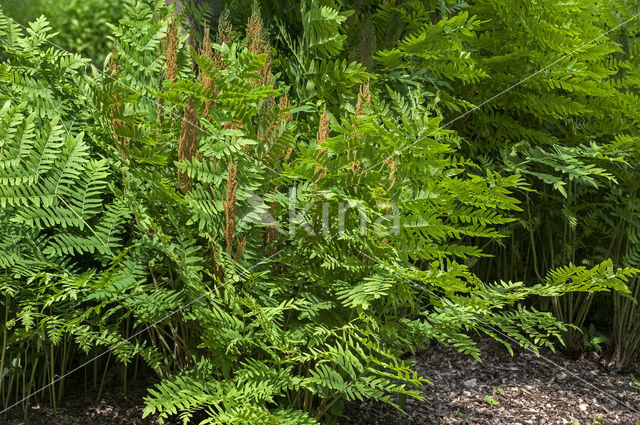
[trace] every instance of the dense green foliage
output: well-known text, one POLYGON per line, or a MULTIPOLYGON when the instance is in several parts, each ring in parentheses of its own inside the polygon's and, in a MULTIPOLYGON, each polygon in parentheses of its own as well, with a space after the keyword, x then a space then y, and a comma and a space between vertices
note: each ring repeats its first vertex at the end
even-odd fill
POLYGON ((640 346, 637 270, 640 248, 637 196, 640 150, 637 106, 639 27, 637 20, 615 27, 640 12, 621 0, 606 5, 584 0, 567 3, 484 0, 469 2, 301 2, 278 18, 279 1, 228 9, 220 15, 199 6, 192 15, 207 17, 218 29, 192 28, 163 1, 127 0, 108 36, 90 44, 108 57, 102 73, 89 60, 56 48, 49 21, 39 17, 25 29, 0 13, 0 284, 3 322, 0 397, 7 408, 50 383, 37 397, 55 404, 61 400, 65 381, 55 379, 76 367, 89 368, 98 384, 98 364, 116 363, 124 386, 141 369, 161 378, 147 396, 145 414, 179 415, 185 423, 301 423, 334 422, 346 401, 369 398, 393 404, 405 396, 422 397, 426 379, 417 375, 404 355, 437 340, 477 357, 474 334, 535 350, 564 340, 573 351, 582 347, 580 328, 599 321, 594 310, 615 317, 600 328, 612 335, 619 363, 636 360, 640 346), (519 87, 492 100, 493 96, 515 84, 519 87), (109 355, 83 365, 109 348, 109 355))
POLYGON ((101 65, 111 46, 108 37, 111 32, 110 25, 116 25, 122 17, 122 0, 66 0, 62 1, 54 0, 5 0, 0 3, 4 10, 5 14, 24 26, 43 15, 45 15, 54 35, 49 40, 61 48, 93 60, 97 65, 101 65))

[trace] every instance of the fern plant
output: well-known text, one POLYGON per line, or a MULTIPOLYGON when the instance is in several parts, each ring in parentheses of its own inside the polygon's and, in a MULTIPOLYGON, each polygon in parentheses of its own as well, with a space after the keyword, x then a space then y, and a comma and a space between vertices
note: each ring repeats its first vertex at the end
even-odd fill
MULTIPOLYGON (((542 2, 534 7, 526 2, 476 1, 461 9, 477 23, 460 46, 471 58, 464 63, 474 67, 478 79, 456 79, 455 75, 440 74, 434 86, 449 84, 456 88, 440 102, 455 111, 446 101, 452 96, 464 99, 466 103, 459 103, 463 117, 456 112, 445 115, 456 120, 450 124, 463 138, 462 151, 469 158, 475 159, 484 167, 502 174, 518 173, 524 177, 517 195, 523 210, 516 221, 505 228, 512 238, 491 245, 487 251, 502 261, 480 260, 475 267, 483 277, 535 282, 544 279, 546 270, 570 263, 592 268, 610 257, 618 267, 637 266, 637 262, 628 262, 626 236, 621 235, 619 212, 628 210, 628 199, 635 199, 635 185, 630 177, 637 174, 634 157, 637 131, 637 111, 629 106, 637 102, 637 6, 623 1, 612 1, 605 4, 582 0, 561 6, 553 2, 542 2)), ((559 317, 581 327, 595 319, 590 308, 595 300, 597 311, 619 303, 624 295, 603 296, 575 294, 567 298, 541 304, 554 310, 559 317)), ((580 351, 582 338, 577 335, 566 335, 570 351, 580 351)), ((620 335, 628 331, 613 330, 610 323, 603 322, 610 332, 620 335)))
MULTIPOLYGON (((628 293, 626 284, 637 272, 603 259, 591 268, 568 266, 549 272, 548 279, 529 285, 507 279, 487 283, 470 266, 486 255, 476 241, 504 240, 524 206, 514 194, 535 171, 520 163, 521 174, 483 168, 461 155, 462 133, 441 127, 446 112, 470 106, 459 94, 439 95, 440 90, 486 79, 467 49, 483 20, 437 7, 383 5, 364 22, 335 3, 300 5, 301 33, 281 32, 282 50, 276 51, 258 6, 252 8, 244 31, 233 27, 228 13, 223 13, 217 30, 203 26, 203 39, 198 47, 174 9, 161 1, 125 1, 125 16, 112 30, 112 48, 102 73, 87 67, 89 62, 46 45, 50 33, 45 19, 37 19, 26 33, 0 14, 1 96, 0 195, 0 270, 4 318, 0 389, 6 407, 49 382, 48 401, 60 402, 64 387, 55 378, 107 348, 117 361, 123 387, 139 368, 127 365, 142 360, 159 380, 145 399, 144 415, 156 414, 162 422, 175 414, 185 423, 334 423, 346 401, 373 399, 397 406, 397 397, 423 398, 426 381, 402 357, 436 339, 477 357, 473 334, 485 334, 506 344, 550 348, 569 328, 551 314, 526 305, 527 298, 613 290, 628 293), (382 34, 390 48, 375 55, 377 64, 349 61, 350 49, 359 45, 358 58, 369 57, 369 47, 345 28, 370 31, 388 13, 408 22, 400 35, 382 34), (433 79, 434 93, 413 87, 433 79), (373 73, 379 65, 387 77, 373 73), (433 51, 422 51, 434 39, 433 51), (400 70, 386 72, 395 62, 400 70)), ((581 157, 615 166, 624 163, 584 145, 581 157)), ((585 164, 599 184, 610 184, 616 176, 610 170, 585 164)), ((560 150, 568 174, 579 172, 572 157, 560 150)), ((546 166, 550 149, 529 150, 546 166)), ((106 370, 107 360, 92 363, 96 388, 100 363, 106 370)))

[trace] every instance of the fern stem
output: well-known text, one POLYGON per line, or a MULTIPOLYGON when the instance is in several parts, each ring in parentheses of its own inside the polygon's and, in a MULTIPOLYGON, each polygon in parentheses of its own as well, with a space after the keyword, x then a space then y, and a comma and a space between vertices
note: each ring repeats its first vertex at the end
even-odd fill
MULTIPOLYGON (((4 368, 5 358, 7 351, 7 344, 8 330, 7 326, 9 313, 10 296, 8 292, 5 296, 5 312, 3 326, 2 351, 0 355, 0 397, 4 399, 4 393, 5 389, 4 384, 6 377, 4 373, 4 368)), ((3 409, 6 409, 7 405, 5 402, 3 409)))
POLYGON ((96 405, 99 403, 106 377, 106 373, 107 373, 110 361, 112 355, 111 352, 110 352, 107 358, 106 364, 105 364, 99 389, 95 403, 96 405))
POLYGON ((50 361, 49 359, 50 375, 51 385, 49 386, 50 390, 50 398, 53 408, 54 414, 55 414, 57 406, 56 394, 54 381, 55 379, 55 367, 54 346, 51 340, 50 347, 50 361))

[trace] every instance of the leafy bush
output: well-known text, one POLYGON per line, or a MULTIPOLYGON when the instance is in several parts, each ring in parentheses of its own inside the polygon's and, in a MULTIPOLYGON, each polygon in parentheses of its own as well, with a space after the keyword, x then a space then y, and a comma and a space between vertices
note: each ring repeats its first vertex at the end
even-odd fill
MULTIPOLYGON (((398 50, 379 54, 380 62, 404 64, 380 79, 360 64, 343 60, 351 39, 338 33, 349 14, 331 5, 301 7, 302 34, 286 34, 288 46, 302 54, 289 64, 272 48, 257 7, 253 9, 243 39, 224 16, 214 37, 206 30, 198 52, 164 1, 126 1, 123 20, 113 29, 105 74, 87 68, 89 61, 47 46, 52 31, 44 17, 34 21, 26 33, 2 15, 0 19, 0 43, 5 60, 0 64, 0 118, 3 134, 0 150, 0 241, 0 270, 4 320, 1 391, 5 406, 49 382, 49 401, 60 400, 64 390, 55 378, 105 347, 124 365, 139 357, 162 379, 147 396, 145 414, 179 415, 186 424, 199 412, 203 423, 314 423, 335 420, 345 401, 368 398, 394 404, 394 394, 421 398, 420 389, 425 382, 401 356, 435 339, 477 357, 472 334, 486 334, 510 347, 514 343, 536 350, 560 337, 568 328, 553 316, 522 303, 530 297, 554 297, 573 292, 623 291, 636 269, 617 269, 609 259, 587 268, 564 265, 537 283, 483 282, 468 265, 485 255, 473 241, 501 239, 521 207, 513 191, 524 186, 520 175, 480 167, 460 155, 461 136, 442 127, 444 110, 423 91, 402 84, 401 72, 412 73, 416 62, 427 61, 412 79, 427 71, 461 82, 478 81, 486 75, 465 62, 434 69, 432 57, 410 57, 430 40, 459 29, 460 34, 435 45, 435 57, 457 59, 479 23, 465 14, 442 18, 432 25, 409 25, 398 50)), ((451 96, 447 105, 464 105, 451 96)))
MULTIPOLYGON (((616 267, 638 267, 637 242, 638 135, 638 35, 640 31, 638 4, 624 1, 597 2, 579 0, 567 5, 551 1, 531 2, 506 0, 469 2, 428 2, 424 5, 387 3, 363 6, 349 39, 373 39, 379 51, 364 48, 374 59, 369 71, 375 73, 378 84, 387 84, 403 94, 413 88, 422 94, 424 103, 432 105, 444 116, 443 122, 460 136, 460 153, 486 169, 505 175, 520 174, 519 186, 512 192, 523 210, 512 216, 517 219, 500 229, 509 239, 495 239, 485 247, 486 257, 473 264, 473 270, 486 280, 504 279, 532 283, 543 281, 547 270, 569 263, 591 268, 611 257, 616 267), (365 36, 367 20, 373 21, 373 36, 365 36)), ((638 355, 635 303, 640 300, 620 294, 601 296, 576 294, 550 302, 544 300, 538 305, 580 329, 594 320, 594 300, 598 316, 619 318, 602 324, 613 339, 619 362, 625 364, 638 355)), ((569 351, 582 350, 581 330, 569 327, 564 339, 569 351)), ((367 45, 353 46, 360 51, 367 45)))
MULTIPOLYGON (((487 250, 505 261, 478 264, 479 274, 487 277, 531 281, 539 280, 547 269, 568 263, 591 267, 610 257, 620 267, 638 267, 637 224, 633 211, 637 211, 638 159, 638 103, 638 36, 640 29, 637 4, 620 1, 600 3, 577 1, 566 7, 549 0, 534 6, 523 2, 497 1, 477 1, 468 10, 485 22, 470 57, 492 78, 484 78, 471 89, 467 84, 457 84, 456 96, 476 105, 518 82, 518 86, 453 125, 468 142, 464 149, 470 157, 478 158, 483 166, 501 173, 517 173, 523 176, 523 191, 516 195, 524 210, 510 227, 508 240, 487 250), (523 47, 514 49, 513 39, 523 47)), ((639 353, 637 342, 630 341, 623 350, 622 340, 636 338, 637 311, 628 311, 634 303, 630 298, 615 294, 606 296, 608 302, 597 302, 597 308, 614 308, 600 315, 619 318, 604 324, 614 338, 619 362, 626 364, 639 353)), ((592 317, 593 295, 576 294, 553 302, 553 310, 558 318, 584 329, 592 317)), ((565 336, 568 350, 576 352, 583 348, 580 332, 570 331, 565 336)))
POLYGON ((30 22, 43 15, 47 18, 52 30, 56 35, 51 38, 52 42, 67 50, 89 58, 100 64, 111 47, 107 38, 111 31, 109 25, 116 24, 122 17, 122 0, 103 1, 99 0, 67 0, 63 1, 51 0, 25 0, 3 2, 4 14, 25 26, 30 22))

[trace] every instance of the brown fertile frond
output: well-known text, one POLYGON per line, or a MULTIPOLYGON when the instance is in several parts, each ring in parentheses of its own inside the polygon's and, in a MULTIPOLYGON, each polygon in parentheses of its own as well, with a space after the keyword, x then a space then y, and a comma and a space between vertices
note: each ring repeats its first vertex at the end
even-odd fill
MULTIPOLYGON (((218 44, 224 44, 229 45, 231 44, 232 26, 229 17, 229 13, 228 9, 225 9, 220 17, 218 27, 218 44)), ((226 67, 222 58, 220 52, 216 52, 215 60, 216 62, 216 67, 219 69, 225 69, 226 67)))
MULTIPOLYGON (((200 49, 200 55, 209 59, 212 60, 214 59, 210 37, 210 29, 205 26, 204 30, 203 39, 203 43, 200 49)), ((208 76, 204 72, 200 71, 200 75, 199 76, 201 84, 206 88, 212 90, 214 89, 214 81, 208 76)), ((204 114, 205 117, 208 117, 210 109, 213 105, 213 101, 207 101, 205 105, 204 114)))
POLYGON ((368 81, 365 85, 361 86, 359 92, 355 110, 355 115, 356 117, 360 115, 362 111, 362 107, 364 103, 370 106, 371 100, 369 90, 370 86, 368 81))
POLYGON ((221 44, 227 44, 227 45, 231 44, 232 23, 231 25, 229 10, 225 9, 221 15, 219 20, 218 29, 218 43, 221 44))
POLYGON ((278 118, 278 112, 276 108, 276 102, 274 97, 270 96, 264 100, 262 107, 262 116, 266 123, 266 130, 259 130, 257 135, 264 148, 266 143, 268 145, 274 145, 277 133, 278 118))
POLYGON ((292 154, 294 148, 292 146, 288 148, 286 152, 282 162, 287 164, 292 154))
POLYGON ((164 121, 164 114, 163 112, 164 108, 163 103, 163 99, 159 97, 158 96, 156 103, 156 107, 157 121, 164 121))
POLYGON ((117 128, 125 125, 121 121, 116 119, 117 120, 113 120, 113 124, 116 129, 114 131, 114 136, 116 140, 116 146, 119 152, 122 159, 126 161, 127 157, 125 150, 130 147, 130 140, 117 134, 117 128))
POLYGON ((229 121, 224 124, 223 123, 223 128, 226 129, 244 129, 244 125, 236 121, 229 121))
POLYGON ((264 118, 266 129, 258 131, 258 138, 267 154, 265 161, 270 168, 274 168, 288 161, 294 148, 290 146, 289 134, 287 128, 287 124, 291 121, 292 117, 289 109, 289 102, 286 93, 279 98, 277 104, 275 97, 270 97, 264 100, 262 117, 264 118))
MULTIPOLYGON (((203 43, 198 54, 211 60, 213 59, 213 54, 211 42, 210 37, 210 29, 205 26, 204 29, 203 39, 203 43)), ((200 81, 203 86, 209 88, 213 88, 213 81, 204 73, 200 71, 200 81)))
POLYGON ((234 260, 237 261, 243 257, 244 249, 246 245, 247 241, 246 237, 244 237, 243 240, 238 243, 238 247, 236 251, 236 253, 234 257, 234 260))
MULTIPOLYGON (((287 124, 287 123, 291 122, 292 118, 291 112, 286 109, 290 108, 290 103, 286 93, 286 91, 283 96, 279 100, 279 111, 287 110, 286 114, 284 115, 280 115, 279 120, 279 125, 287 124)), ((291 156, 293 150, 293 146, 289 146, 286 150, 283 160, 283 163, 287 163, 291 156)))
POLYGON ((203 42, 199 53, 204 56, 211 58, 211 54, 212 50, 210 36, 210 29, 205 23, 203 31, 203 42))
MULTIPOLYGON (((325 156, 326 152, 326 148, 322 147, 322 144, 328 139, 330 127, 330 118, 327 112, 326 106, 325 104, 322 114, 320 118, 319 126, 316 138, 316 143, 319 147, 317 158, 320 162, 325 156)), ((319 165, 315 169, 316 173, 320 172, 319 176, 317 177, 316 182, 317 182, 327 173, 323 171, 321 172, 323 166, 319 165)))
POLYGON ((107 66, 108 68, 112 73, 114 75, 118 73, 117 64, 115 60, 116 55, 119 51, 115 42, 114 43, 112 53, 107 66))
POLYGON ((274 168, 284 163, 288 162, 293 150, 290 140, 290 135, 286 125, 293 119, 289 110, 289 102, 286 93, 279 98, 277 104, 275 96, 265 99, 263 106, 263 113, 266 129, 258 131, 258 139, 261 143, 267 156, 265 160, 267 164, 270 168, 274 168))
MULTIPOLYGON (((357 117, 362 114, 363 104, 371 105, 371 99, 369 90, 370 86, 368 81, 366 84, 360 86, 358 97, 355 109, 354 117, 357 117)), ((353 159, 350 165, 354 176, 359 172, 361 164, 359 160, 357 160, 357 149, 351 149, 351 144, 348 140, 347 145, 347 160, 353 159)), ((357 122, 352 125, 354 129, 353 136, 354 145, 357 146, 357 140, 361 137, 358 133, 357 122)))
MULTIPOLYGON (((281 110, 285 110, 289 108, 290 104, 286 91, 285 92, 279 99, 279 109, 281 110)), ((290 122, 291 120, 291 115, 289 111, 287 111, 287 115, 284 119, 285 122, 290 122)))
POLYGON ((231 157, 229 159, 227 174, 228 174, 227 178, 226 199, 223 203, 225 218, 225 226, 224 233, 226 241, 227 253, 232 254, 235 237, 236 221, 236 205, 237 175, 236 177, 237 169, 231 157))
POLYGON ((274 120, 272 124, 275 134, 275 130, 285 124, 289 123, 292 119, 291 112, 288 110, 290 106, 288 98, 286 92, 278 100, 278 105, 276 109, 275 104, 275 98, 272 105, 274 114, 274 120))
POLYGON ((330 118, 327 112, 326 106, 325 104, 320 120, 316 138, 316 144, 321 145, 328 139, 330 127, 330 118))
POLYGON ((248 48, 252 53, 259 54, 267 53, 269 47, 264 37, 264 28, 259 9, 255 3, 247 25, 247 36, 249 39, 249 43, 248 48))
POLYGON ((264 65, 259 72, 259 73, 262 78, 262 84, 267 84, 271 82, 270 74, 271 56, 271 51, 266 31, 261 18, 259 9, 256 3, 254 3, 253 9, 247 25, 247 36, 249 39, 249 44, 248 48, 252 53, 259 54, 267 54, 264 65))
MULTIPOLYGON (((393 155, 384 160, 384 162, 389 168, 390 169, 389 178, 391 180, 391 184, 389 187, 390 190, 395 184, 396 180, 396 170, 397 172, 395 161, 394 159, 390 159, 394 156, 393 155)), ((394 150, 394 154, 395 156, 395 152, 394 150)))
POLYGON ((178 35, 178 24, 173 16, 171 22, 168 26, 165 37, 162 42, 166 64, 166 71, 165 78, 170 81, 174 81, 177 77, 177 67, 178 45, 179 40, 178 35))
MULTIPOLYGON (((177 79, 178 71, 177 61, 179 40, 178 35, 178 25, 174 17, 172 17, 171 21, 168 25, 165 35, 161 42, 164 53, 166 70, 165 77, 166 80, 173 82, 177 79)), ((163 121, 164 117, 162 111, 163 110, 162 99, 158 99, 157 104, 158 119, 163 121)), ((180 173, 178 176, 180 183, 180 173)))
MULTIPOLYGON (((199 156, 197 136, 198 124, 198 119, 193 100, 189 99, 185 104, 184 115, 182 122, 181 133, 178 144, 178 159, 180 162, 185 161, 189 161, 195 156, 199 156)), ((192 179, 183 170, 178 170, 178 182, 181 190, 184 194, 190 190, 192 183, 192 179)))

